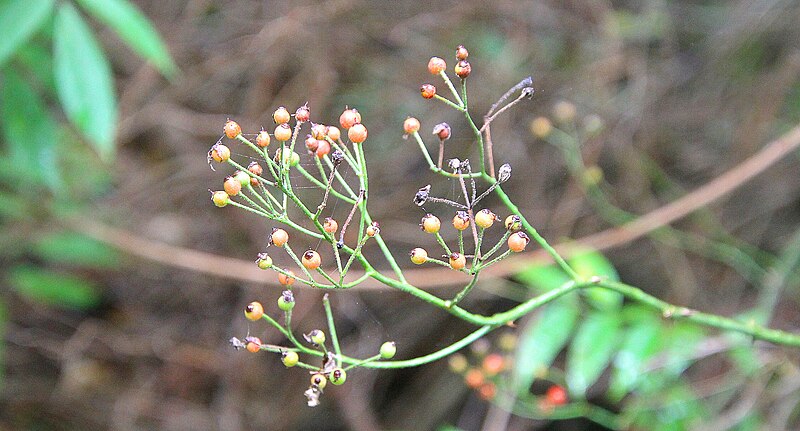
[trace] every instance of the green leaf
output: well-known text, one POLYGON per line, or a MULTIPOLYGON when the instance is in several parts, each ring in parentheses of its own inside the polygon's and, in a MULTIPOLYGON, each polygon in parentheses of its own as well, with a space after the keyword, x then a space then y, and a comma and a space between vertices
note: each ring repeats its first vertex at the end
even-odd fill
POLYGON ((515 359, 515 366, 513 370, 513 377, 514 385, 518 393, 527 393, 536 376, 542 374, 550 365, 569 339, 579 315, 579 307, 575 295, 568 295, 548 304, 543 310, 539 318, 530 322, 522 331, 515 359))
POLYGON ((11 68, 6 68, 3 74, 2 109, 2 119, 3 135, 6 143, 5 156, 12 161, 12 166, 20 172, 24 172, 27 180, 24 184, 46 183, 53 189, 59 189, 58 169, 54 155, 56 140, 54 136, 56 129, 56 123, 47 110, 44 102, 29 84, 11 68))
POLYGON ((60 307, 79 309, 88 309, 98 304, 100 300, 99 290, 91 283, 83 279, 28 265, 21 265, 11 269, 8 277, 11 285, 19 294, 35 301, 48 305, 60 307))
POLYGON ((165 77, 173 77, 178 71, 165 45, 148 19, 137 7, 126 0, 77 0, 84 9, 94 17, 108 26, 113 30, 137 53, 154 64, 165 77))
POLYGON ((86 23, 75 8, 69 2, 63 2, 59 7, 55 22, 54 33, 54 56, 55 82, 59 98, 69 120, 87 137, 101 157, 108 161, 113 158, 114 152, 115 127, 117 118, 116 98, 113 85, 113 77, 110 66, 100 46, 86 23))
POLYGON ((18 48, 33 35, 52 13, 54 0, 5 0, 0 3, 0 67, 18 50, 18 48))
POLYGON ((18 52, 15 58, 16 62, 20 65, 19 70, 24 76, 28 76, 28 80, 35 88, 40 88, 43 93, 47 94, 56 92, 53 72, 53 60, 49 40, 45 46, 37 40, 24 45, 18 52))
POLYGON ((565 273, 556 265, 551 264, 549 265, 532 265, 517 274, 515 278, 520 282, 527 285, 537 292, 544 292, 552 290, 570 281, 569 276, 565 273))
MULTIPOLYGON (((584 279, 588 279, 595 276, 614 281, 618 281, 619 277, 617 272, 611 262, 606 259, 604 255, 594 250, 586 250, 575 253, 568 262, 573 269, 584 279)), ((595 287, 584 289, 583 292, 586 297, 593 306, 601 310, 615 310, 619 309, 623 301, 623 297, 620 293, 611 291, 607 289, 595 287)))
POLYGON ((610 397, 617 402, 636 386, 641 379, 649 377, 643 371, 649 359, 653 357, 661 350, 663 337, 663 325, 659 318, 651 312, 649 317, 640 316, 638 320, 632 323, 626 332, 622 346, 615 356, 609 390, 610 397))
POLYGON ((611 360, 615 349, 618 344, 621 320, 619 313, 611 312, 595 312, 587 317, 576 333, 567 355, 566 381, 572 395, 576 397, 583 397, 586 391, 600 376, 611 360))
POLYGON ((33 246, 33 252, 43 259, 52 262, 88 267, 101 268, 108 268, 115 267, 118 263, 119 257, 115 250, 100 242, 81 234, 73 232, 57 232, 39 239, 33 246))

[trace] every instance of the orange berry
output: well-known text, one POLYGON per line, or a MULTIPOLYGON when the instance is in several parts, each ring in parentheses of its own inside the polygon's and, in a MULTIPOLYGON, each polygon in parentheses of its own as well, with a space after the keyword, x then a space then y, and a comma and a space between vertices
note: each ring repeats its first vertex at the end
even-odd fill
POLYGON ((423 98, 428 99, 430 99, 434 97, 436 93, 436 87, 430 84, 423 84, 420 88, 420 92, 423 98))
POLYGON ((428 63, 428 70, 432 75, 437 75, 446 69, 446 61, 441 58, 433 56, 435 57, 431 57, 428 63))
POLYGON ((466 257, 459 253, 453 252, 449 257, 449 263, 452 268, 456 270, 462 270, 466 265, 466 257))
POLYGON ((465 60, 462 60, 457 63, 455 67, 455 74, 462 79, 466 78, 470 75, 471 71, 471 66, 469 62, 465 60))
POLYGON ((254 175, 259 176, 263 175, 263 170, 262 166, 255 161, 252 161, 248 166, 248 171, 254 175))
POLYGON ((458 211, 454 217, 452 222, 454 227, 458 230, 461 231, 465 230, 469 227, 470 223, 470 219, 468 213, 465 211, 458 211))
POLYGON ((340 129, 334 126, 328 126, 328 130, 327 135, 331 140, 336 141, 340 140, 341 136, 341 132, 340 129))
POLYGON ((225 179, 223 186, 226 193, 230 196, 236 196, 241 190, 241 183, 237 179, 232 176, 230 176, 225 179))
POLYGON ((348 137, 352 142, 357 143, 362 143, 367 139, 368 133, 367 129, 364 125, 359 123, 352 126, 348 131, 348 137))
POLYGON ((262 130, 257 134, 256 139, 256 145, 262 148, 269 146, 271 140, 270 136, 268 132, 264 130, 262 130))
POLYGON ((426 250, 422 248, 413 248, 409 254, 412 262, 417 265, 425 263, 427 261, 428 255, 426 250))
POLYGON ((333 218, 329 217, 327 217, 324 222, 323 227, 323 228, 326 232, 331 234, 335 233, 338 229, 338 223, 333 218))
POLYGON ((526 233, 520 231, 513 234, 508 238, 507 242, 509 249, 513 252, 523 252, 530 240, 526 233))
POLYGON ((359 112, 354 108, 350 109, 345 109, 340 116, 339 121, 342 128, 347 129, 351 128, 352 126, 361 122, 361 116, 359 112))
POLYGON ((376 222, 372 222, 370 226, 366 228, 366 235, 369 237, 373 237, 379 233, 380 232, 380 228, 378 223, 376 222))
POLYGON ((470 368, 466 373, 464 377, 466 385, 472 389, 476 389, 484 383, 485 379, 483 372, 476 368, 470 368))
POLYGON ((486 229, 492 226, 497 216, 488 209, 483 209, 475 215, 475 224, 481 228, 486 229))
POLYGON ((231 154, 230 150, 227 146, 217 143, 211 149, 208 154, 208 157, 212 159, 217 162, 224 162, 229 160, 231 154))
POLYGON ((318 140, 317 143, 317 148, 315 154, 320 158, 324 157, 324 156, 330 152, 331 148, 330 144, 326 141, 324 140, 318 140))
POLYGON ((493 382, 488 382, 481 385, 478 389, 478 395, 483 399, 487 401, 494 399, 496 395, 496 386, 493 382))
POLYGON ((224 132, 227 137, 231 139, 234 139, 241 134, 242 131, 240 125, 236 122, 228 119, 224 126, 224 132))
POLYGON ((440 230, 441 224, 439 218, 432 214, 426 214, 422 219, 420 224, 420 228, 427 233, 432 233, 430 234, 436 233, 440 230))
POLYGON ((548 136, 552 130, 552 123, 548 118, 544 117, 538 117, 531 121, 530 126, 531 133, 536 137, 541 139, 548 136))
POLYGON ((248 304, 245 308, 245 314, 246 318, 252 321, 256 321, 260 319, 263 315, 264 310, 262 304, 255 301, 248 304))
POLYGON ((253 353, 258 353, 261 349, 261 340, 257 337, 250 336, 246 338, 245 339, 246 344, 246 348, 249 352, 253 353))
POLYGON ((288 274, 280 273, 278 275, 278 280, 281 285, 287 286, 291 286, 295 281, 294 275, 293 271, 289 270, 284 271, 288 274))
POLYGON ((459 45, 456 50, 455 58, 460 61, 466 60, 469 54, 467 50, 463 45, 459 45))
POLYGON ((288 234, 285 230, 278 228, 273 228, 271 235, 270 241, 276 246, 281 247, 287 243, 289 238, 288 234))
POLYGON ((298 108, 295 113, 295 120, 301 123, 308 121, 309 121, 310 117, 310 111, 307 104, 304 104, 304 105, 298 108))
POLYGON ((284 124, 289 122, 291 117, 290 113, 288 111, 285 107, 280 107, 274 111, 273 115, 273 119, 276 124, 284 124))
POLYGON ((403 126, 405 134, 411 134, 417 132, 420 128, 420 124, 419 120, 413 117, 408 117, 404 122, 403 126))
POLYGON ((313 153, 317 151, 318 145, 318 140, 311 135, 307 135, 305 140, 305 144, 309 151, 313 153))
POLYGON ((306 269, 311 270, 315 270, 320 267, 321 263, 321 257, 316 251, 312 250, 308 250, 302 255, 301 262, 306 269))
POLYGON ((498 374, 504 370, 505 366, 505 360, 503 356, 497 353, 491 353, 485 357, 482 363, 482 368, 485 373, 489 376, 493 376, 498 374))
POLYGON ((288 123, 280 123, 275 129, 274 133, 274 137, 279 141, 285 142, 292 138, 292 130, 288 123))
POLYGON ((316 139, 320 140, 324 139, 328 132, 328 126, 326 126, 322 124, 314 124, 312 127, 311 131, 311 135, 316 139))
POLYGON ((562 386, 558 385, 553 385, 546 391, 545 398, 548 404, 555 406, 563 405, 568 402, 568 396, 566 390, 562 386))

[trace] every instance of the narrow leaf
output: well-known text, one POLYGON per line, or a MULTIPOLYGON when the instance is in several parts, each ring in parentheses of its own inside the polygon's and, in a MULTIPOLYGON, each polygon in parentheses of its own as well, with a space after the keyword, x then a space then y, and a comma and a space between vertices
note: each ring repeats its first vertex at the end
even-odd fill
POLYGON ((515 359, 515 366, 513 370, 514 385, 518 393, 527 393, 536 376, 542 374, 551 364, 567 342, 571 335, 579 314, 579 308, 575 295, 569 295, 547 305, 539 318, 530 322, 521 333, 519 345, 515 359))
POLYGON ((566 380, 570 391, 574 397, 583 397, 586 391, 600 376, 611 360, 616 347, 619 343, 620 321, 619 314, 610 312, 595 312, 586 318, 578 330, 567 354, 566 380))
POLYGON ((2 86, 2 122, 3 136, 6 143, 5 157, 10 160, 14 169, 26 173, 29 182, 21 187, 28 187, 32 184, 49 184, 53 190, 58 187, 58 170, 53 153, 56 142, 54 137, 56 130, 56 123, 47 110, 44 102, 25 80, 11 68, 6 68, 3 75, 2 86))
POLYGON ((113 30, 137 53, 154 64, 164 76, 171 77, 175 75, 177 69, 164 43, 148 18, 134 5, 126 0, 78 0, 81 6, 94 17, 108 26, 113 30))
POLYGON ((4 64, 18 49, 25 42, 31 37, 46 20, 52 12, 54 0, 5 0, 0 3, 0 66, 4 64))
POLYGON ((12 269, 9 274, 9 281, 11 285, 19 294, 47 305, 79 309, 87 309, 97 305, 100 299, 99 291, 95 286, 86 280, 32 266, 22 265, 12 269))
POLYGON ((624 340, 622 346, 617 353, 614 359, 614 366, 609 389, 610 396, 617 401, 621 400, 630 390, 634 389, 640 380, 647 377, 644 373, 644 369, 649 359, 655 356, 661 350, 663 335, 663 326, 659 318, 651 313, 651 318, 642 318, 632 323, 624 335, 624 340))
POLYGON ((544 292, 552 290, 571 280, 565 272, 555 265, 532 265, 517 274, 515 278, 520 282, 527 285, 537 292, 544 292))
POLYGON ((63 2, 59 7, 55 22, 54 33, 54 55, 55 81, 59 98, 68 118, 89 140, 94 146, 96 150, 106 161, 110 161, 114 154, 114 139, 117 117, 116 98, 113 86, 113 77, 110 66, 100 46, 86 23, 75 8, 69 2, 63 2))
MULTIPOLYGON (((585 250, 575 254, 569 260, 570 265, 582 278, 587 279, 596 276, 609 280, 618 281, 619 277, 617 271, 608 259, 602 254, 593 250, 585 250)), ((594 287, 583 290, 584 295, 595 308, 608 311, 619 309, 623 300, 623 296, 619 293, 611 291, 607 289, 594 287)))
POLYGON ((106 245, 84 235, 73 232, 57 232, 39 239, 34 245, 33 250, 40 258, 52 262, 88 267, 101 268, 109 268, 118 265, 118 256, 116 252, 106 245))

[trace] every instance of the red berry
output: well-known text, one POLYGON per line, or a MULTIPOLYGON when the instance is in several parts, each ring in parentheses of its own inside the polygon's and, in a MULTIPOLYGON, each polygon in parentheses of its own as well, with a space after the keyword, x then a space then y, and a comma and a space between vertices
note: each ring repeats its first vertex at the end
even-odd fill
POLYGON ((367 129, 364 125, 359 123, 360 124, 354 124, 348 131, 348 137, 351 142, 358 143, 362 143, 367 139, 368 133, 367 129))
POLYGON ((497 390, 495 384, 491 382, 486 382, 478 388, 478 395, 484 400, 488 401, 494 399, 497 390))
POLYGON ((261 130, 258 134, 256 138, 256 143, 259 147, 263 148, 269 146, 271 140, 270 136, 268 132, 264 130, 261 130))
POLYGON ((306 269, 311 270, 315 270, 320 267, 321 263, 321 257, 316 251, 312 250, 308 250, 302 255, 301 262, 306 269))
POLYGON ((291 117, 289 111, 284 107, 280 107, 274 111, 273 115, 273 119, 276 124, 281 124, 288 123, 291 117))
POLYGON ((557 406, 566 404, 568 401, 568 396, 566 390, 562 386, 558 385, 552 385, 546 392, 545 397, 547 402, 551 405, 557 406))
POLYGON ((450 138, 451 134, 451 129, 448 123, 440 123, 435 125, 433 129, 433 134, 437 136, 440 140, 444 141, 450 138))
POLYGON ((305 140, 305 144, 309 151, 313 153, 317 151, 318 145, 318 140, 311 135, 307 135, 305 140))
POLYGON ((331 149, 330 145, 327 141, 323 140, 318 140, 317 143, 317 148, 315 154, 320 158, 324 157, 325 155, 329 153, 331 149))
POLYGON ((467 78, 471 72, 471 66, 469 62, 465 60, 462 60, 457 63, 455 67, 455 71, 456 75, 463 79, 467 78))
POLYGON ((503 356, 497 353, 491 353, 485 357, 482 363, 482 368, 485 373, 489 376, 493 376, 498 374, 504 370, 505 366, 505 360, 503 356))
POLYGON ((352 126, 361 122, 361 116, 359 112, 354 108, 344 110, 339 119, 340 124, 344 129, 348 129, 352 127, 352 126))
POLYGON ((417 132, 420 128, 420 124, 419 120, 413 117, 408 117, 404 122, 403 126, 405 134, 411 134, 417 132))
POLYGON ((484 383, 485 379, 483 372, 476 368, 470 368, 466 373, 464 377, 466 385, 471 388, 475 389, 479 387, 484 383))
POLYGON ((231 120, 227 120, 224 126, 224 132, 227 137, 231 139, 234 139, 241 134, 241 128, 239 124, 231 120))
POLYGON ((441 58, 433 56, 435 57, 431 57, 428 63, 428 70, 432 75, 437 75, 446 69, 446 61, 441 58))
POLYGON ((422 97, 426 99, 430 99, 434 97, 436 93, 436 87, 430 84, 423 84, 420 88, 420 90, 422 97))
POLYGON ((248 171, 254 175, 259 176, 263 175, 263 168, 255 160, 248 165, 248 171))
POLYGON ((297 109, 295 113, 295 120, 301 123, 309 121, 310 117, 310 111, 307 105, 308 104, 305 104, 297 109))
POLYGON ((271 234, 271 238, 270 239, 272 243, 276 246, 281 247, 287 243, 289 238, 288 234, 285 230, 278 228, 274 228, 271 234))
POLYGON ((466 60, 469 54, 467 50, 463 45, 459 45, 456 50, 456 54, 455 55, 457 60, 461 61, 466 60))

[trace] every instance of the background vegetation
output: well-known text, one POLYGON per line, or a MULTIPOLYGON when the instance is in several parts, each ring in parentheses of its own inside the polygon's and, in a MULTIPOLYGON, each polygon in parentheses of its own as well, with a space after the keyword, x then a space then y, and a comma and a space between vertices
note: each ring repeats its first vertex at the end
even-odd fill
MULTIPOLYGON (((356 370, 342 387, 328 391, 320 408, 304 408, 305 373, 285 369, 276 357, 233 352, 226 340, 249 332, 278 343, 277 333, 245 321, 240 310, 255 298, 275 309, 279 288, 251 263, 272 229, 255 216, 210 205, 207 188, 219 188, 220 178, 206 165, 206 151, 220 136, 225 119, 232 116, 249 132, 271 124, 271 111, 283 104, 291 110, 308 101, 315 117, 333 123, 345 105, 358 107, 371 131, 367 154, 373 175, 371 210, 399 255, 423 241, 416 225, 421 214, 410 202, 417 188, 434 180, 413 144, 402 139, 401 121, 411 113, 422 120, 422 132, 445 120, 455 129, 446 151, 457 156, 472 144, 459 114, 418 97, 419 84, 430 79, 425 66, 431 54, 449 58, 459 43, 471 53, 470 100, 474 113, 486 112, 498 95, 527 75, 534 76, 535 97, 494 123, 495 159, 512 163, 516 174, 504 188, 546 237, 554 242, 585 237, 667 204, 734 167, 800 122, 800 6, 790 1, 747 2, 658 1, 622 2, 396 2, 379 8, 369 1, 287 2, 135 1, 136 9, 119 0, 11 0, 0 5, 0 50, 2 154, 0 168, 3 365, 0 426, 7 429, 433 429, 450 424, 465 429, 586 429, 593 424, 583 419, 553 422, 508 415, 480 399, 444 361, 404 371, 356 370), (606 127, 579 148, 585 162, 602 170, 601 192, 625 214, 602 206, 575 177, 565 148, 534 138, 528 126, 534 117, 549 116, 560 99, 575 102, 579 129, 588 115, 599 115, 606 127)), ((730 316, 754 317, 774 327, 799 332, 797 276, 800 179, 795 153, 718 201, 653 236, 598 244, 621 279, 671 303, 730 316)), ((620 337, 612 352, 630 352, 634 365, 610 353, 587 389, 588 400, 646 429, 790 429, 798 427, 800 374, 797 351, 690 326, 671 325, 652 312, 627 308, 622 321, 642 338, 620 337), (614 391, 613 377, 632 366, 651 377, 614 391)), ((419 356, 453 342, 474 329, 418 301, 388 290, 358 289, 333 296, 345 349, 367 357, 387 338, 398 342, 398 358, 419 356)), ((467 305, 485 311, 501 309, 541 288, 544 270, 531 270, 531 262, 517 260, 480 285, 467 305)), ((513 383, 529 383, 523 392, 541 395, 548 385, 520 361, 544 350, 544 309, 505 332, 521 337, 513 383)), ((574 368, 573 349, 603 350, 568 332, 550 343, 555 370, 574 368)), ((294 314, 305 330, 324 326, 319 293, 305 290, 294 314)), ((408 274, 416 284, 443 294, 453 293, 438 270, 414 270, 408 274)))

